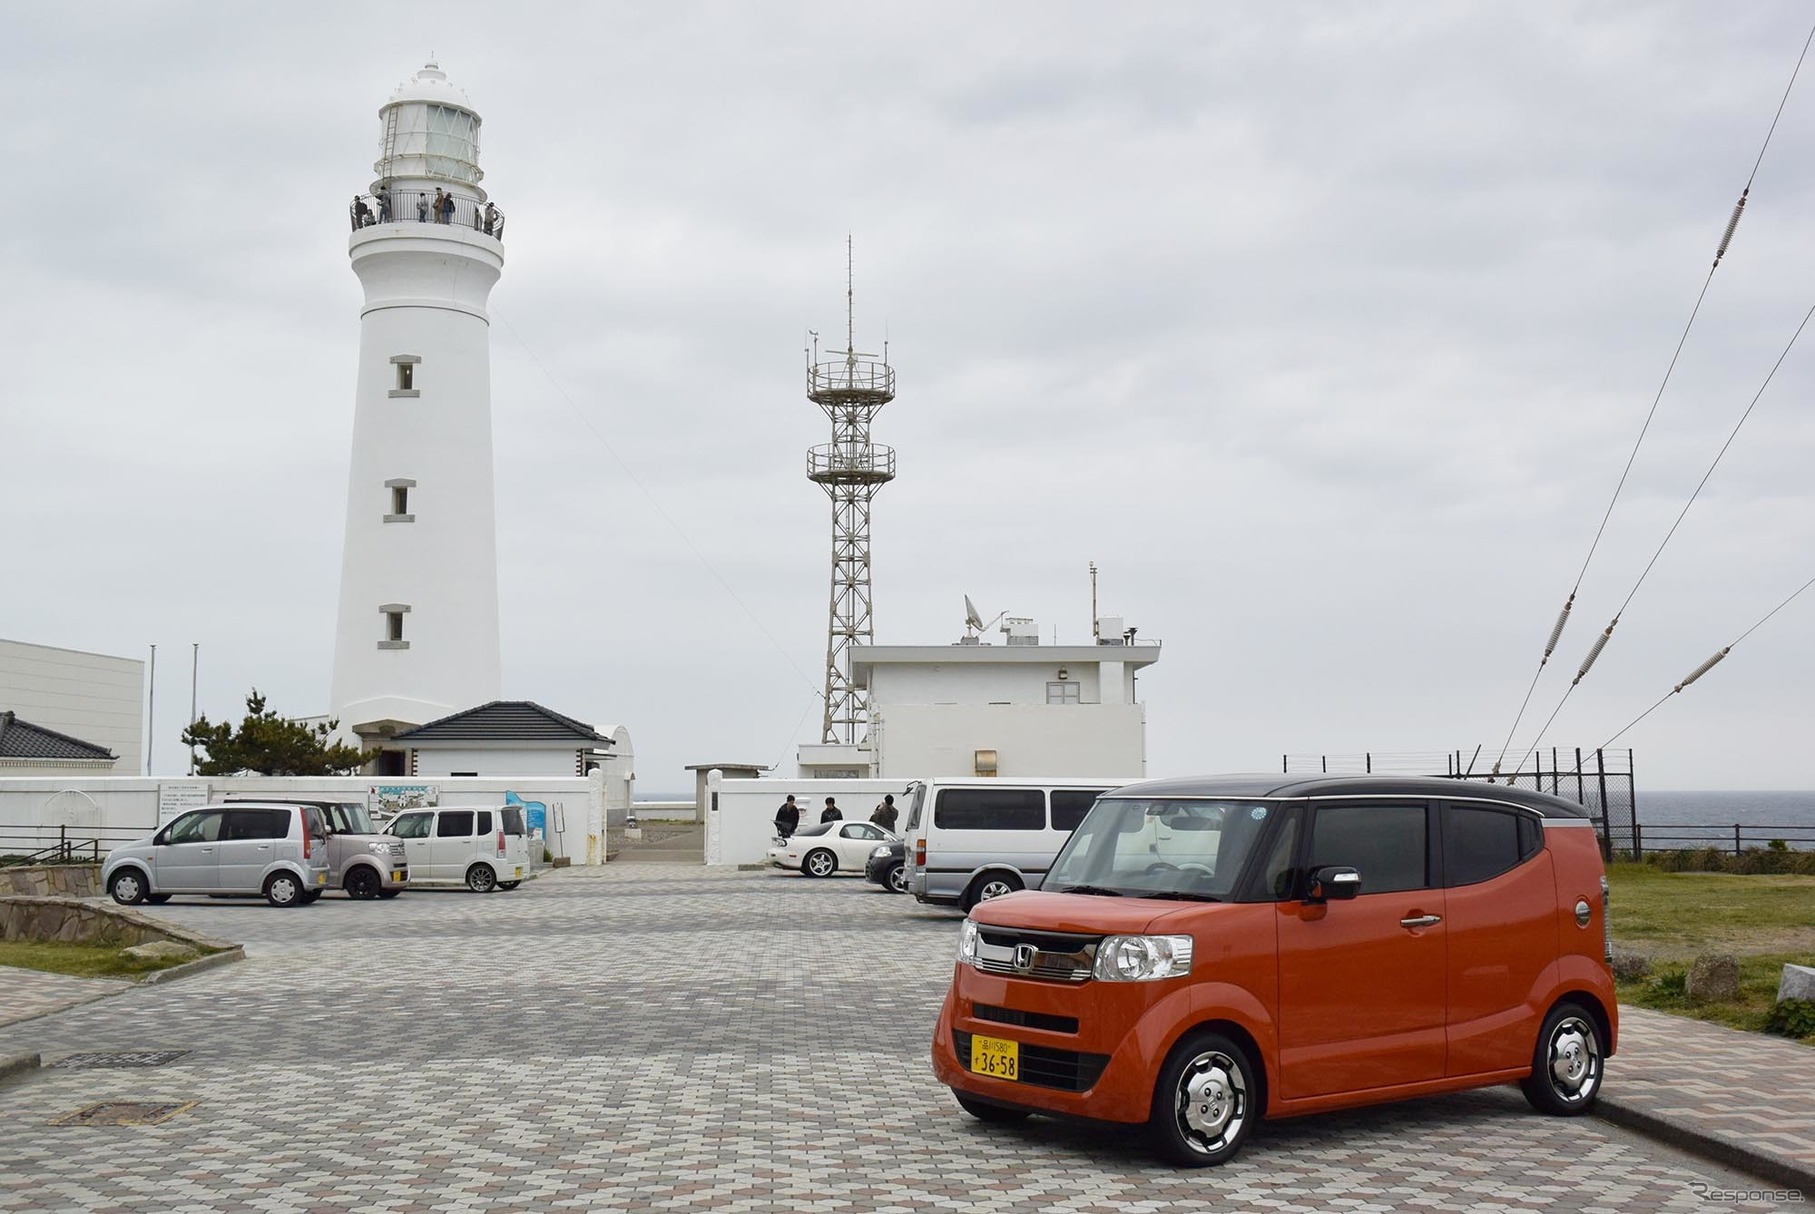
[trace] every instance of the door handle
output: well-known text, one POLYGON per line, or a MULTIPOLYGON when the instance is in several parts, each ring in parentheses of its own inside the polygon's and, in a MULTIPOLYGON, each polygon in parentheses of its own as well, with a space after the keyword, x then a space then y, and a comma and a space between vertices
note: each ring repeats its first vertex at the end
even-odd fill
POLYGON ((1427 914, 1422 916, 1411 917, 1400 920, 1400 926, 1410 929, 1422 928, 1433 926, 1441 922, 1441 916, 1427 914))

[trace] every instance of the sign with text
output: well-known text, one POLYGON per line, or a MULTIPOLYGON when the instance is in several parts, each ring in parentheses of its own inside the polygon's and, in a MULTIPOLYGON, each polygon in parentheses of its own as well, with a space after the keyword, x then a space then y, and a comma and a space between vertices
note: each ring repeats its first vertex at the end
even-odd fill
POLYGON ((369 811, 376 815, 392 816, 405 810, 436 806, 438 802, 438 786, 431 784, 412 783, 408 784, 376 784, 368 787, 367 806, 369 811))
POLYGON ((157 823, 160 828, 184 812, 208 804, 210 796, 210 785, 207 781, 166 782, 158 784, 158 816, 157 823))

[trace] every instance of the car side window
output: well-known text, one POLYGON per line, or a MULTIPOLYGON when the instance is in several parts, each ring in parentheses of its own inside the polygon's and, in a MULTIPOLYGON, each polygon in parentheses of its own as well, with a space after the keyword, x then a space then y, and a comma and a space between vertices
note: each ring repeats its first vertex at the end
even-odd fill
POLYGON ((1051 825, 1053 829, 1069 831, 1074 830, 1095 802, 1099 794, 1093 790, 1073 790, 1053 789, 1050 794, 1051 825))
POLYGON ((182 844, 218 841, 224 818, 224 811, 205 811, 188 815, 174 823, 165 839, 166 844, 182 844))
POLYGON ((1361 876, 1361 896, 1429 887, 1426 811, 1424 804, 1372 804, 1318 807, 1314 820, 1309 867, 1344 866, 1355 868, 1361 876))
POLYGON ((491 834, 493 829, 492 822, 493 816, 491 811, 477 811, 477 833, 481 835, 491 834))
POLYGON ((1520 819, 1524 816, 1509 810, 1451 804, 1445 807, 1443 819, 1443 850, 1445 883, 1450 886, 1463 886, 1487 880, 1517 866, 1526 857, 1521 844, 1520 819))
POLYGON ((444 811, 439 815, 435 829, 436 836, 441 838, 460 837, 470 837, 473 833, 473 811, 444 811))
POLYGON ((227 812, 222 837, 226 840, 250 840, 284 838, 287 834, 292 811, 285 809, 260 809, 236 809, 227 812))
POLYGON ((1297 871, 1293 864, 1297 849, 1300 829, 1300 813, 1290 810, 1281 825, 1264 867, 1263 886, 1264 896, 1276 901, 1288 900, 1297 894, 1297 871))
POLYGON ((864 840, 879 840, 884 837, 883 832, 873 825, 861 822, 848 824, 842 832, 845 837, 864 840))
POLYGON ((389 833, 398 838, 413 839, 428 837, 432 815, 421 813, 412 813, 399 816, 390 824, 389 833))
POLYGON ((934 807, 933 822, 938 829, 1005 830, 1022 830, 1037 831, 1045 829, 1046 815, 1045 794, 1039 789, 944 789, 939 791, 934 807))

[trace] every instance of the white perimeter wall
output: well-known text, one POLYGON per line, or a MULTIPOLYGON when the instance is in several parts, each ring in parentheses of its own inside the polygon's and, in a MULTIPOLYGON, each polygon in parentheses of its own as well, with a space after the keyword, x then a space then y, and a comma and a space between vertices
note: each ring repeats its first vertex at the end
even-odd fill
POLYGON ((71 839, 100 837, 105 847, 151 834, 158 824, 160 788, 206 789, 207 799, 216 801, 227 796, 283 795, 313 799, 366 801, 374 786, 427 785, 436 788, 438 805, 503 805, 507 791, 548 806, 545 845, 555 858, 565 857, 574 865, 602 864, 606 781, 596 772, 591 778, 515 777, 510 778, 238 777, 196 777, 192 779, 106 778, 0 778, 0 834, 12 848, 25 832, 36 830, 44 845, 57 841, 59 827, 69 827, 71 839))
POLYGON ((775 812, 791 792, 802 809, 801 824, 817 822, 827 796, 834 796, 845 820, 866 820, 885 794, 894 793, 898 810, 897 833, 905 826, 906 808, 903 793, 909 780, 873 779, 713 779, 709 773, 706 791, 705 821, 706 825, 705 861, 709 865, 730 865, 762 863, 773 840, 775 812))
POLYGON ((112 750, 118 757, 111 774, 136 775, 143 770, 142 739, 145 665, 142 661, 0 639, 0 710, 11 710, 26 721, 112 750))
POLYGON ((975 750, 990 749, 997 751, 999 777, 1042 776, 1055 771, 1075 777, 1127 778, 1145 776, 1144 708, 1141 704, 1082 705, 924 705, 894 704, 873 711, 869 736, 882 777, 974 776, 975 750))

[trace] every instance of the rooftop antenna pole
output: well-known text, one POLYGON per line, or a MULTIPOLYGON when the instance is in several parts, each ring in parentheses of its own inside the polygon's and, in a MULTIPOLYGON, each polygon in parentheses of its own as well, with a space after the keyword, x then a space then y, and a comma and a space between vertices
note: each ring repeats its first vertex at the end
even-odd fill
POLYGON ((1100 643, 1100 627, 1098 622, 1097 567, 1092 560, 1089 564, 1089 572, 1091 584, 1091 614, 1093 643, 1100 643))
MULTIPOLYGON (((199 665, 199 642, 192 643, 192 690, 191 711, 189 723, 192 728, 197 718, 197 673, 199 665)), ((189 749, 189 775, 193 776, 196 772, 196 762, 195 745, 192 740, 189 749)))
POLYGON ((155 743, 155 674, 156 644, 151 644, 150 649, 149 688, 147 710, 146 768, 145 775, 152 776, 153 751, 155 743))

